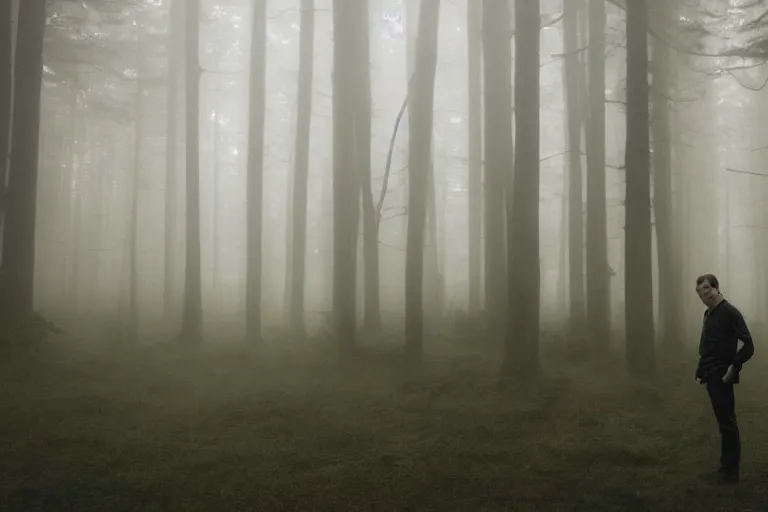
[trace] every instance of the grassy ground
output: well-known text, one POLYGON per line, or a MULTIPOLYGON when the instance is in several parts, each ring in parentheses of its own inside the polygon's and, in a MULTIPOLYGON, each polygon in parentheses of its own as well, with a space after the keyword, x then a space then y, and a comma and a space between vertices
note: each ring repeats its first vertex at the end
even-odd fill
POLYGON ((624 370, 592 372, 548 362, 546 374, 536 385, 500 392, 496 385, 494 365, 472 357, 444 357, 431 361, 424 377, 409 378, 401 374, 392 358, 370 357, 340 372, 330 358, 282 354, 261 358, 232 347, 180 355, 167 347, 149 348, 118 354, 66 350, 49 344, 23 353, 3 354, 0 364, 0 504, 6 510, 363 511, 367 510, 414 511, 768 511, 768 386, 764 362, 751 362, 738 389, 738 409, 745 446, 742 482, 737 488, 706 484, 696 475, 716 466, 718 442, 716 427, 704 393, 687 374, 655 385, 635 385, 620 376, 624 370))

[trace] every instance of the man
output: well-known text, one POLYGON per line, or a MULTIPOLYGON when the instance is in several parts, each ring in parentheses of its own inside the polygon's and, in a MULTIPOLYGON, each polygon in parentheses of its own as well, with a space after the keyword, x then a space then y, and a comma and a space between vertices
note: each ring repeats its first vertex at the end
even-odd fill
POLYGON ((717 478, 720 483, 737 483, 739 479, 740 447, 740 437, 735 412, 734 384, 738 383, 742 365, 754 355, 753 341, 741 312, 724 298, 720 292, 718 279, 712 274, 705 274, 696 279, 696 292, 707 309, 704 314, 699 350, 700 358, 695 378, 706 387, 719 428, 721 436, 721 450, 720 467, 717 473, 717 478), (743 346, 739 347, 738 341, 743 342, 743 346))

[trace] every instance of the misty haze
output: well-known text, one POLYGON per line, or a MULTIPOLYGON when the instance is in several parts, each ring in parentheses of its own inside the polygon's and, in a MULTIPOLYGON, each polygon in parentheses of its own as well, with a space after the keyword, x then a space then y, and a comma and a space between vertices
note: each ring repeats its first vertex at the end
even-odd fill
POLYGON ((339 511, 768 511, 768 362, 762 348, 768 329, 768 17, 766 2, 741 0, 0 0, 0 510, 339 511))

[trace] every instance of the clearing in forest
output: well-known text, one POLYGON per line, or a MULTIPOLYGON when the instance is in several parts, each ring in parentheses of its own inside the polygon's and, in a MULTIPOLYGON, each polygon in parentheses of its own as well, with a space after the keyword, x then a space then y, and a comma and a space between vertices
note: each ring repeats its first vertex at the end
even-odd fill
POLYGON ((493 366, 480 358, 452 356, 431 360, 423 377, 406 378, 393 358, 367 357, 340 371, 330 357, 280 353, 261 357, 238 348, 204 348, 195 353, 177 353, 173 347, 142 348, 116 353, 70 350, 49 342, 21 353, 3 354, 0 366, 0 501, 5 510, 209 510, 318 511, 408 510, 429 511, 621 511, 768 510, 768 382, 763 378, 767 365, 758 359, 748 363, 738 389, 737 406, 744 445, 742 484, 737 487, 721 487, 700 481, 698 474, 716 467, 719 438, 706 395, 688 374, 647 385, 632 384, 617 371, 596 373, 545 361, 546 375, 536 384, 499 392, 493 366))

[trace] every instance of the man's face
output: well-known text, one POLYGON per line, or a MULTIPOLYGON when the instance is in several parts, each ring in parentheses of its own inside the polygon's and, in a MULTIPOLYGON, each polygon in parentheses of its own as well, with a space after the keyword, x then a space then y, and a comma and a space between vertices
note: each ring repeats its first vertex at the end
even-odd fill
POLYGON ((698 295, 702 302, 705 306, 709 307, 713 306, 716 302, 719 295, 719 290, 711 286, 712 285, 706 280, 697 286, 696 290, 698 295))

